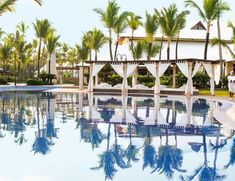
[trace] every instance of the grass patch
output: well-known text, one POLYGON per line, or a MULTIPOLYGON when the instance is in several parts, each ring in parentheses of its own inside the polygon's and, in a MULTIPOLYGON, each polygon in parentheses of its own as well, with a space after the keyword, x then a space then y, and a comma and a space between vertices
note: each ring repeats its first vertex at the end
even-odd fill
MULTIPOLYGON (((229 93, 227 89, 217 88, 215 90, 215 96, 224 97, 229 97, 229 93)), ((199 89, 199 95, 203 95, 208 96, 210 95, 210 89, 199 89)))

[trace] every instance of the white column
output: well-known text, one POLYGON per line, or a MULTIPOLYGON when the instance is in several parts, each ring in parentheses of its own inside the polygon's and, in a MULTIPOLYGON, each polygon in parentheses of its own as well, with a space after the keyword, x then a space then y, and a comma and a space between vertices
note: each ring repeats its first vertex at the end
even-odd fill
POLYGON ((98 79, 98 72, 97 75, 95 77, 95 85, 96 87, 99 83, 98 82, 99 77, 98 79))
POLYGON ((83 67, 84 66, 80 66, 79 69, 79 90, 83 90, 84 76, 84 75, 83 72, 84 74, 83 67))
POLYGON ((154 94, 160 94, 160 84, 159 69, 159 64, 157 64, 157 67, 154 63, 154 66, 156 66, 155 69, 156 67, 156 74, 155 81, 154 94))
POLYGON ((187 86, 187 90, 186 95, 190 95, 189 96, 193 95, 193 87, 192 83, 193 85, 192 78, 192 66, 193 62, 188 62, 188 77, 187 86))
POLYGON ((138 66, 134 72, 134 75, 132 77, 132 87, 135 87, 137 84, 138 68, 138 66))
POLYGON ((127 78, 127 65, 125 62, 123 65, 123 76, 124 74, 123 79, 123 88, 122 92, 125 94, 127 94, 128 93, 128 89, 127 85, 128 87, 127 78))
POLYGON ((93 84, 94 86, 92 73, 93 71, 93 64, 90 64, 90 68, 89 79, 88 87, 88 91, 91 92, 93 91, 93 84))
POLYGON ((210 81, 210 88, 211 96, 212 96, 216 95, 214 94, 215 84, 215 64, 212 64, 212 77, 210 81))

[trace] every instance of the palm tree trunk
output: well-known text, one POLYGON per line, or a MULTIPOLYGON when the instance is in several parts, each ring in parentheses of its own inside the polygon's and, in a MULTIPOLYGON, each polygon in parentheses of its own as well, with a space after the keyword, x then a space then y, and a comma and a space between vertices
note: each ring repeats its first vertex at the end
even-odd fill
POLYGON ((161 40, 160 49, 159 56, 159 60, 161 60, 162 50, 164 37, 162 35, 161 40))
POLYGON ((206 135, 204 132, 203 137, 203 142, 204 156, 204 163, 207 168, 208 163, 207 162, 207 150, 206 139, 206 135))
POLYGON ((38 77, 39 79, 40 71, 40 61, 41 47, 42 41, 40 38, 39 43, 38 56, 37 68, 38 70, 38 77))
POLYGON ((118 44, 119 34, 117 34, 117 40, 115 48, 114 59, 115 61, 117 57, 118 44))
POLYGON ((109 46, 110 56, 110 60, 113 61, 112 47, 112 31, 113 30, 109 29, 109 46))
POLYGON ((6 62, 4 58, 3 60, 3 78, 5 78, 5 62, 6 62))
POLYGON ((49 65, 48 70, 48 74, 51 74, 51 57, 50 59, 51 55, 49 55, 49 60, 48 63, 49 63, 48 67, 49 65))
POLYGON ((175 54, 175 58, 177 61, 178 57, 178 52, 179 38, 179 32, 177 36, 176 43, 175 54))
POLYGON ((167 60, 171 59, 170 58, 170 50, 171 38, 168 37, 167 42, 168 43, 167 48, 167 60))
POLYGON ((151 60, 151 52, 152 46, 152 42, 150 42, 148 48, 148 52, 147 59, 148 61, 151 60))
MULTIPOLYGON (((220 44, 218 44, 219 48, 219 54, 220 66, 221 70, 220 74, 221 72, 221 78, 224 74, 224 67, 223 58, 222 49, 222 45, 220 44)), ((220 41, 221 39, 221 35, 220 20, 220 16, 218 16, 217 23, 218 38, 220 41)))
POLYGON ((131 48, 133 59, 135 60, 134 52, 133 48, 134 48, 133 40, 134 36, 134 30, 132 30, 131 35, 131 48))
POLYGON ((204 56, 205 61, 207 58, 208 47, 210 34, 210 21, 207 26, 207 30, 206 39, 205 45, 204 56))
POLYGON ((98 57, 97 59, 97 54, 98 54, 97 50, 95 50, 95 61, 97 61, 98 57))

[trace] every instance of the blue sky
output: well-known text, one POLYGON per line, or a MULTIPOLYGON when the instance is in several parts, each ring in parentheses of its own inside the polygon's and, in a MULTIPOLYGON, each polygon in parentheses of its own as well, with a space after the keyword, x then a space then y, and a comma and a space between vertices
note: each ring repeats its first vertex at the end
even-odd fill
MULTIPOLYGON (((15 27, 19 22, 24 21, 31 27, 28 31, 28 37, 31 38, 35 35, 32 27, 32 23, 38 18, 48 18, 53 24, 57 31, 61 36, 61 40, 69 43, 72 45, 79 42, 83 32, 91 29, 95 27, 102 29, 105 34, 107 30, 104 28, 102 23, 100 22, 99 17, 93 10, 95 8, 105 8, 108 0, 68 0, 64 1, 52 0, 43 0, 43 6, 39 7, 33 0, 19 0, 16 6, 16 13, 6 13, 0 17, 0 25, 5 31, 10 32, 15 32, 15 27)), ((159 9, 167 6, 172 3, 176 3, 179 9, 183 11, 184 7, 183 0, 145 0, 143 1, 139 0, 135 1, 131 0, 117 0, 117 2, 120 6, 122 11, 126 10, 134 12, 140 16, 144 17, 146 9, 149 13, 155 8, 159 9)), ((228 19, 232 20, 235 15, 234 11, 224 14, 222 21, 226 23, 228 19)), ((191 10, 191 14, 188 20, 188 24, 191 21, 195 22, 199 19, 195 10, 191 10)), ((230 0, 225 1, 230 4, 231 8, 235 10, 234 1, 230 0)), ((124 34, 130 34, 128 31, 124 34)), ((202 0, 197 0, 198 3, 202 0)))
MULTIPOLYGON (((65 42, 72 46, 80 42, 83 32, 90 30, 96 27, 104 32, 108 36, 107 30, 100 21, 99 15, 98 15, 92 10, 95 8, 101 8, 105 10, 108 0, 68 0, 64 1, 52 0, 43 0, 43 6, 41 7, 36 4, 33 0, 18 0, 15 13, 5 13, 0 18, 0 26, 5 31, 9 33, 15 31, 15 27, 19 22, 24 21, 30 27, 27 32, 27 36, 30 40, 34 38, 34 30, 31 22, 35 22, 36 18, 40 19, 47 18, 57 30, 57 34, 60 35, 60 42, 65 42)), ((146 11, 153 12, 155 8, 158 9, 169 6, 170 4, 175 3, 180 11, 185 9, 184 0, 115 0, 121 8, 121 11, 130 11, 142 16, 144 21, 145 13, 146 11)), ((181 37, 198 38, 205 38, 205 32, 196 32, 188 31, 194 24, 200 20, 197 11, 193 9, 190 9, 190 14, 187 19, 187 23, 188 25, 185 30, 181 33, 181 37)), ((231 37, 231 30, 225 26, 228 20, 232 20, 235 25, 235 5, 233 0, 224 0, 230 5, 232 11, 226 13, 222 18, 221 22, 223 34, 221 38, 228 39, 231 37)), ((98 56, 99 59, 109 59, 108 45, 105 45, 101 50, 98 56)), ((131 57, 128 47, 123 46, 119 48, 119 52, 127 54, 129 59, 131 57)), ((137 36, 145 36, 144 31, 142 27, 134 34, 137 36)), ((211 37, 217 36, 216 27, 213 27, 211 37)), ((122 35, 129 35, 132 33, 128 30, 122 35)), ((202 0, 195 0, 197 2, 201 4, 202 0)), ((157 36, 161 36, 160 29, 157 36)))

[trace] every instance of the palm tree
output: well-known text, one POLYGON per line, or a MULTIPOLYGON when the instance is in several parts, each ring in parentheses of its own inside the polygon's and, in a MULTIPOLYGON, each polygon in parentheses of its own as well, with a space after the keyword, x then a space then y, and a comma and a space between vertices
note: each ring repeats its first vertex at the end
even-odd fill
POLYGON ((94 28, 93 30, 86 33, 85 34, 85 38, 87 43, 86 44, 89 42, 88 48, 90 48, 95 51, 95 61, 97 61, 98 55, 98 53, 100 49, 108 40, 105 36, 102 31, 97 29, 98 28, 94 28))
POLYGON ((160 12, 156 10, 155 11, 159 18, 159 21, 162 32, 166 37, 167 35, 167 58, 169 61, 170 57, 170 48, 171 42, 173 37, 175 37, 182 27, 180 27, 182 19, 185 19, 185 16, 190 13, 187 11, 183 11, 180 13, 178 13, 178 8, 177 10, 176 4, 172 4, 167 8, 163 8, 160 12))
POLYGON ((52 34, 50 34, 47 38, 47 48, 49 60, 48 64, 49 62, 48 74, 51 74, 51 55, 56 52, 55 51, 55 50, 58 45, 58 41, 60 37, 61 36, 56 36, 52 34))
MULTIPOLYGON (((221 39, 221 30, 220 23, 221 15, 226 11, 230 11, 230 9, 229 5, 225 2, 224 2, 221 0, 219 2, 219 3, 221 7, 223 6, 224 8, 219 10, 221 11, 218 13, 217 22, 217 27, 218 39, 221 39)), ((222 47, 219 43, 218 47, 219 45, 219 59, 221 62, 221 76, 223 76, 224 75, 224 71, 223 66, 224 68, 223 58, 222 51, 222 47)))
MULTIPOLYGON (((14 7, 12 6, 18 1, 16 0, 4 0, 0 2, 0 15, 1 15, 6 12, 9 11, 11 12, 14 11, 14 7)), ((34 0, 35 2, 41 6, 42 4, 42 0, 34 0)))
MULTIPOLYGON (((151 42, 151 43, 146 40, 145 39, 142 43, 143 49, 145 53, 146 51, 147 56, 147 60, 151 60, 151 58, 156 56, 157 54, 158 53, 159 53, 160 48, 159 44, 155 42, 151 42)), ((138 48, 141 48, 141 45, 139 45, 140 47, 138 48)))
POLYGON ((2 60, 3 68, 3 75, 5 78, 6 65, 9 60, 11 56, 12 50, 11 46, 7 44, 5 44, 1 46, 0 49, 0 56, 2 60))
POLYGON ((134 37, 134 31, 135 31, 140 27, 138 26, 142 26, 142 22, 139 20, 143 19, 141 17, 134 14, 135 13, 130 13, 127 19, 128 25, 130 27, 131 31, 131 42, 130 49, 132 52, 132 54, 135 61, 134 51, 133 49, 134 47, 133 39, 134 37))
MULTIPOLYGON (((212 46, 216 45, 217 44, 218 44, 226 48, 230 53, 233 58, 235 58, 235 53, 225 41, 218 38, 213 38, 211 42, 212 46)), ((227 26, 231 28, 232 32, 232 37, 231 39, 233 44, 235 44, 235 28, 232 22, 230 20, 227 25, 227 26)))
POLYGON ((37 64, 38 74, 38 78, 40 74, 40 70, 41 50, 42 42, 45 41, 45 40, 48 35, 50 31, 51 33, 51 26, 50 22, 46 19, 40 20, 37 19, 35 24, 34 22, 33 24, 36 34, 37 38, 39 39, 38 56, 37 64))
POLYGON ((121 33, 123 33, 127 27, 127 18, 129 14, 128 12, 124 12, 120 14, 117 18, 116 23, 114 27, 114 32, 116 33, 117 37, 115 49, 114 58, 114 59, 118 58, 116 57, 117 55, 118 46, 119 40, 118 42, 121 33))
POLYGON ((147 50, 148 50, 147 53, 147 60, 150 60, 151 58, 151 53, 153 52, 152 49, 153 48, 154 36, 157 31, 158 27, 158 20, 159 22, 157 15, 155 14, 152 15, 146 12, 146 20, 144 24, 145 32, 146 32, 146 36, 147 50))
POLYGON ((110 58, 112 62, 113 60, 112 43, 112 34, 114 27, 115 27, 118 16, 118 11, 119 13, 120 8, 116 2, 115 0, 113 1, 108 1, 108 4, 105 11, 101 9, 97 8, 94 9, 94 11, 100 15, 101 20, 104 24, 107 29, 108 27, 109 37, 109 46, 110 58))
POLYGON ((228 8, 226 4, 222 3, 220 3, 220 0, 203 0, 203 6, 201 9, 200 7, 197 3, 192 0, 185 0, 185 3, 186 7, 189 6, 193 8, 197 9, 198 12, 200 17, 207 23, 207 29, 205 46, 204 53, 204 59, 207 59, 208 46, 209 42, 210 34, 210 30, 212 23, 212 21, 216 20, 221 13, 222 12, 227 10, 228 8))
POLYGON ((136 45, 133 45, 132 48, 130 44, 130 48, 132 52, 134 60, 138 60, 142 58, 143 54, 144 46, 144 42, 142 41, 138 41, 136 45))

